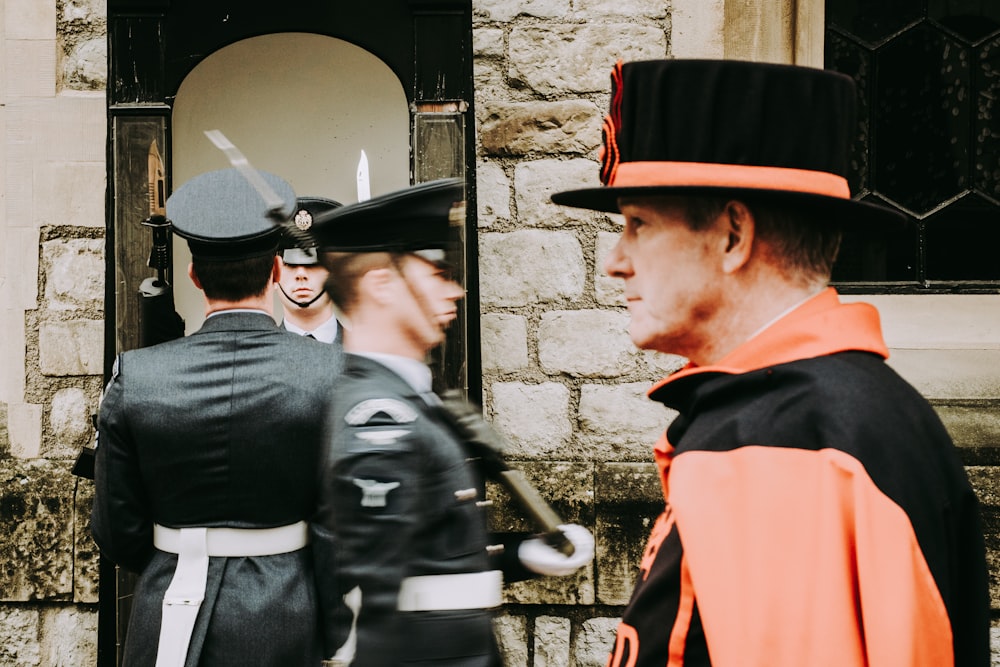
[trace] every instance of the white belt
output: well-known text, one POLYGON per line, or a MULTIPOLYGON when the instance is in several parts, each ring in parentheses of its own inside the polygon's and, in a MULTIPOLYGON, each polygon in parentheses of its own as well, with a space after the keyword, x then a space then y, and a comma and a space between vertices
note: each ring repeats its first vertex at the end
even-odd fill
POLYGON ((234 557, 275 555, 301 549, 309 543, 307 523, 301 522, 270 529, 198 528, 173 529, 154 524, 153 544, 159 550, 178 554, 177 565, 171 582, 164 595, 156 667, 183 667, 197 616, 205 595, 209 556, 234 557))
POLYGON ((400 590, 397 607, 399 611, 429 611, 471 609, 485 609, 500 606, 502 602, 502 571, 492 570, 483 572, 442 575, 433 575, 409 577, 403 580, 400 590))

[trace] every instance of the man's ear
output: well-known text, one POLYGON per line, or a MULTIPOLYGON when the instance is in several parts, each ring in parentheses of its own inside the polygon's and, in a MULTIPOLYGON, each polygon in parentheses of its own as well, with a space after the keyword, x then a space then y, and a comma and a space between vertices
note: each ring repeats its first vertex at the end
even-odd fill
POLYGON ((195 287, 202 291, 203 289, 202 285, 196 273, 194 268, 193 263, 189 263, 187 269, 187 273, 189 277, 195 286, 195 287))
POLYGON ((389 268, 384 267, 372 269, 363 274, 358 283, 359 292, 363 299, 370 299, 380 304, 387 304, 392 302, 391 290, 394 280, 398 278, 398 274, 389 268))
POLYGON ((756 221, 753 213, 746 204, 737 200, 728 202, 721 216, 724 227, 722 231, 725 233, 725 248, 722 263, 724 273, 734 273, 744 267, 750 259, 755 239, 756 221))
POLYGON ((271 277, 272 282, 276 284, 280 281, 283 264, 281 257, 275 256, 273 262, 271 277))

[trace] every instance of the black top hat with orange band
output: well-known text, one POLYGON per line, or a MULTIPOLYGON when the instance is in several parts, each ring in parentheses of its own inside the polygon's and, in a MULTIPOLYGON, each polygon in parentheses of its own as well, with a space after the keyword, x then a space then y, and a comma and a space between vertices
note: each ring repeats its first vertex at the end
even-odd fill
POLYGON ((554 203, 608 212, 619 212, 619 198, 668 195, 738 195, 761 200, 777 200, 806 208, 821 219, 852 227, 902 225, 906 217, 888 208, 851 199, 847 177, 850 146, 855 134, 855 87, 851 78, 835 72, 797 66, 737 61, 683 60, 656 60, 616 64, 612 73, 611 110, 604 123, 600 187, 559 192, 552 194, 554 203))

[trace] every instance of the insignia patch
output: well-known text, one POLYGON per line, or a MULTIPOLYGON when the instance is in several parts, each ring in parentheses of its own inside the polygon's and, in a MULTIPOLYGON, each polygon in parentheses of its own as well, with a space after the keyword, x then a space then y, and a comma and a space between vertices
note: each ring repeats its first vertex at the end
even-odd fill
POLYGON ((353 478, 353 483, 362 490, 362 494, 361 507, 386 507, 388 493, 400 486, 400 482, 378 482, 374 480, 353 478))
POLYGON ((407 404, 395 399, 368 399, 354 406, 344 417, 346 423, 353 426, 364 425, 376 414, 384 413, 396 423, 401 424, 411 423, 417 419, 417 412, 407 404))
POLYGON ((297 228, 304 231, 309 229, 313 223, 313 217, 306 209, 301 209, 295 213, 293 221, 297 228))
POLYGON ((358 438, 376 445, 380 445, 391 444, 395 442, 401 437, 410 433, 409 430, 396 429, 394 430, 368 431, 360 431, 355 434, 358 438))

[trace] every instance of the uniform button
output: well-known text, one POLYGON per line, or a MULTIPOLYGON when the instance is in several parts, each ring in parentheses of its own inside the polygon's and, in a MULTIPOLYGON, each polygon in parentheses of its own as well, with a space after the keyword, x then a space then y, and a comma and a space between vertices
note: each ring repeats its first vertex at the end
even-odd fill
POLYGON ((477 497, 477 490, 474 488, 470 488, 466 489, 461 489, 454 492, 455 498, 459 501, 464 501, 471 500, 477 497))

